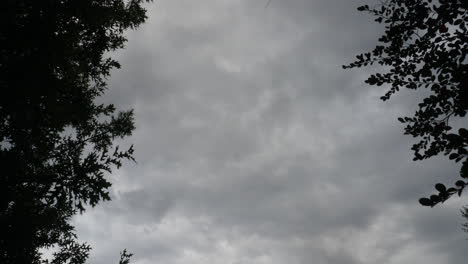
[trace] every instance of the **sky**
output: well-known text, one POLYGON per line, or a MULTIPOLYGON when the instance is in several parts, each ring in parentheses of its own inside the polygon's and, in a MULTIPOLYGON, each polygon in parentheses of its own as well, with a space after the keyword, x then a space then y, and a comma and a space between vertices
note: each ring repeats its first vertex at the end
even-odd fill
POLYGON ((462 218, 459 211, 466 198, 453 198, 441 206, 430 208, 419 206, 418 198, 432 194, 435 182, 451 184, 456 180, 458 168, 445 159, 438 158, 413 163, 410 148, 415 139, 404 135, 397 117, 414 112, 420 97, 413 91, 402 91, 386 103, 379 100, 386 88, 368 86, 363 82, 375 68, 344 70, 340 66, 352 62, 355 55, 372 49, 383 29, 370 17, 355 10, 364 1, 336 0, 273 0, 267 5, 268 0, 159 0, 147 5, 149 19, 138 30, 127 32, 128 41, 126 48, 113 54, 122 64, 122 69, 114 71, 109 81, 109 91, 102 100, 115 104, 122 110, 134 108, 137 130, 121 144, 134 144, 137 163, 128 162, 108 177, 113 183, 111 201, 89 209, 74 219, 80 239, 93 245, 89 263, 116 263, 124 247, 134 254, 132 264, 193 264, 346 264, 465 263, 468 247, 468 234, 461 231, 462 218))

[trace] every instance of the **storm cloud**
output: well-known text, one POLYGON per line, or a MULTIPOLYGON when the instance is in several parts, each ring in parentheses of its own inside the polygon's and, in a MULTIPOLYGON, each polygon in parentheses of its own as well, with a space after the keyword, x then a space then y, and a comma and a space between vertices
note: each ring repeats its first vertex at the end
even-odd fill
POLYGON ((148 22, 136 31, 128 32, 128 47, 115 54, 123 67, 113 73, 104 101, 114 103, 121 109, 135 108, 137 130, 126 143, 135 145, 137 163, 128 163, 109 177, 113 183, 111 202, 99 205, 74 219, 80 239, 93 245, 91 263, 117 263, 118 252, 125 248, 134 253, 133 263, 195 264, 218 263, 302 264, 433 263, 463 263, 467 250, 466 235, 461 230, 459 212, 464 200, 456 198, 437 208, 422 208, 417 201, 419 197, 429 194, 436 182, 454 182, 458 169, 443 158, 414 163, 409 148, 414 140, 403 135, 397 117, 414 111, 418 95, 405 90, 386 103, 379 100, 386 88, 366 86, 363 81, 373 69, 342 70, 341 65, 352 61, 356 54, 372 48, 382 30, 370 17, 355 11, 362 1, 336 0, 272 0, 266 8, 267 0, 161 0, 148 5, 148 22))

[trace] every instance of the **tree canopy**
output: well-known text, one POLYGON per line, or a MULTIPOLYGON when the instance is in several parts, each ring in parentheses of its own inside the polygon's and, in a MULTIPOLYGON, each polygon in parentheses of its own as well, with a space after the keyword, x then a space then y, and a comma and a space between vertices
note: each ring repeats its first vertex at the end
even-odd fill
POLYGON ((468 184, 468 130, 462 127, 451 127, 451 120, 464 118, 468 110, 468 68, 466 55, 468 50, 468 2, 463 0, 385 0, 373 6, 365 5, 357 9, 375 16, 375 21, 385 25, 385 32, 379 39, 379 44, 371 51, 357 55, 355 62, 342 67, 347 68, 362 67, 375 64, 383 66, 381 72, 369 76, 365 83, 378 86, 386 85, 390 88, 381 98, 384 102, 401 89, 425 89, 426 95, 418 105, 418 110, 411 116, 401 117, 397 120, 406 125, 403 132, 420 140, 411 147, 414 152, 414 160, 423 160, 438 155, 448 156, 450 160, 461 163, 460 178, 453 186, 447 187, 441 183, 435 185, 437 192, 428 198, 421 198, 420 203, 425 206, 432 206, 445 201, 454 194, 461 195, 464 189, 468 184))
MULTIPOLYGON (((115 105, 96 104, 96 99, 104 93, 107 88, 106 80, 112 69, 120 66, 118 62, 107 55, 114 50, 123 48, 126 41, 124 30, 136 28, 147 19, 142 4, 151 0, 50 0, 46 1, 28 0, 7 0, 2 3, 0 20, 0 86, 2 93, 0 102, 0 263, 71 263, 75 264, 84 263, 91 247, 85 243, 79 243, 73 227, 70 223, 71 217, 91 206, 110 199, 109 190, 111 183, 108 177, 114 168, 119 168, 125 159, 133 160, 133 146, 122 150, 114 143, 116 139, 129 136, 134 129, 133 110, 117 111, 115 105), (52 260, 43 260, 41 249, 57 247, 52 260)), ((129 254, 123 251, 121 263, 128 263, 129 254)))

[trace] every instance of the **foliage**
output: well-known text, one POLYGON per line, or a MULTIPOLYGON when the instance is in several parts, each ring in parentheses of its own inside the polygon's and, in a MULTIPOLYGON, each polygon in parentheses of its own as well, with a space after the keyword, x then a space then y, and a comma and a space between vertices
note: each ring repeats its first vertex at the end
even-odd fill
MULTIPOLYGON (((125 43, 124 30, 138 27, 147 18, 142 4, 151 0, 51 0, 47 1, 27 0, 7 0, 2 3, 0 19, 0 88, 2 92, 0 99, 0 228, 0 263, 8 264, 13 263, 84 263, 90 249, 89 245, 79 243, 70 220, 73 215, 83 212, 88 204, 92 206, 110 199, 108 190, 111 184, 107 177, 113 169, 121 166, 124 159, 133 159, 133 147, 123 150, 114 144, 116 139, 129 136, 134 128, 132 111, 116 111, 115 106, 96 103, 96 99, 104 93, 107 87, 106 80, 112 69, 119 67, 118 61, 105 56, 111 51, 123 48, 125 43), (51 261, 42 259, 41 250, 52 247, 58 248, 51 261)), ((129 258, 128 253, 122 261, 129 258)))
POLYGON ((130 258, 131 258, 133 254, 129 253, 128 254, 126 250, 123 250, 123 252, 121 252, 121 257, 119 263, 120 264, 129 264, 130 258))
POLYGON ((422 160, 441 154, 456 162, 461 162, 460 179, 453 186, 449 188, 439 182, 435 187, 438 193, 426 198, 421 198, 420 203, 425 206, 433 206, 446 200, 454 194, 460 195, 468 184, 468 149, 468 130, 461 128, 457 130, 450 126, 449 121, 453 118, 463 118, 468 112, 468 68, 466 55, 468 50, 468 2, 463 0, 386 0, 372 7, 365 5, 358 8, 359 11, 367 12, 376 17, 375 21, 385 25, 385 33, 379 39, 379 44, 372 51, 358 55, 356 61, 343 68, 350 68, 361 67, 376 64, 383 66, 384 72, 370 75, 366 83, 379 86, 386 84, 390 89, 380 98, 385 101, 402 88, 413 89, 424 89, 428 95, 418 104, 418 108, 413 116, 398 118, 400 122, 406 124, 405 133, 421 139, 411 148, 414 152, 414 160, 422 160))
POLYGON ((462 217, 464 217, 467 221, 467 222, 463 224, 463 230, 468 233, 468 207, 466 206, 464 206, 461 211, 462 215, 462 217))

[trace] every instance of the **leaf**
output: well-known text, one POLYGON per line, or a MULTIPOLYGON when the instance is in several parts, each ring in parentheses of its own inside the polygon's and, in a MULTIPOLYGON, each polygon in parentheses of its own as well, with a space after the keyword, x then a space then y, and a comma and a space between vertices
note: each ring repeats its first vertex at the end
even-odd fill
POLYGON ((459 180, 454 184, 459 187, 464 187, 466 183, 464 181, 460 180, 459 180))
POLYGON ((448 29, 445 25, 441 25, 439 28, 439 30, 441 33, 445 33, 449 30, 448 29))
POLYGON ((466 139, 468 139, 468 130, 464 128, 460 128, 458 132, 459 132, 459 135, 466 139))
POLYGON ((358 11, 362 11, 370 9, 369 8, 369 6, 367 5, 363 5, 365 6, 361 6, 357 8, 358 11))
POLYGON ((460 136, 456 134, 449 134, 446 136, 449 141, 458 141, 460 138, 460 136))
POLYGON ((451 194, 455 193, 456 191, 457 193, 457 189, 452 187, 448 189, 447 192, 451 194))
POLYGON ((463 164, 460 171, 460 176, 463 178, 468 178, 468 160, 465 160, 463 163, 463 164))
POLYGON ((435 187, 439 192, 444 193, 446 192, 446 189, 445 185, 444 185, 440 183, 439 183, 435 185, 435 187))
POLYGON ((421 198, 420 200, 419 198, 419 203, 424 206, 433 206, 433 202, 430 199, 426 198, 421 198))
POLYGON ((430 199, 433 203, 437 203, 441 201, 441 197, 437 195, 432 195, 431 194, 430 199))
POLYGON ((459 157, 459 154, 457 153, 453 153, 449 155, 449 159, 452 160, 453 160, 459 157))

